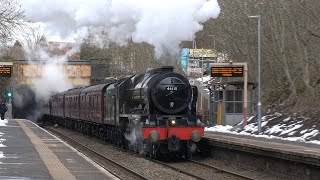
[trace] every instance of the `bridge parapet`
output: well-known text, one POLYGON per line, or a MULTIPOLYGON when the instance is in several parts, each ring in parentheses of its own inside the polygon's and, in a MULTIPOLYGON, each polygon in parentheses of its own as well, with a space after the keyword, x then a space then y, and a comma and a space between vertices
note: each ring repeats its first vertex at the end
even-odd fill
POLYGON ((68 61, 64 63, 53 63, 47 64, 42 61, 31 61, 33 62, 23 60, 13 61, 13 77, 17 85, 30 85, 34 82, 42 78, 45 73, 52 73, 52 77, 58 74, 63 76, 67 82, 73 86, 84 86, 90 84, 91 74, 91 65, 90 61, 68 61))

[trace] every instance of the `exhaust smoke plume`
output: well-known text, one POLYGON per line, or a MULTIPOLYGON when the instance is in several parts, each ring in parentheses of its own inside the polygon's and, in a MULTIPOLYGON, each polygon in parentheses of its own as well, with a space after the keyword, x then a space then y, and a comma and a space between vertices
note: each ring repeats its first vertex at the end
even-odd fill
POLYGON ((220 8, 218 4, 217 0, 113 0, 70 0, 66 1, 62 0, 49 1, 31 0, 22 1, 22 5, 28 17, 36 22, 41 22, 46 24, 45 31, 48 37, 56 35, 65 38, 71 35, 81 32, 84 28, 91 27, 101 27, 106 31, 110 40, 124 46, 127 40, 131 38, 136 43, 146 42, 154 46, 156 55, 159 59, 163 53, 168 53, 175 56, 179 51, 179 45, 181 41, 192 41, 195 37, 195 33, 203 29, 202 23, 212 18, 217 18, 220 12, 220 8))
POLYGON ((34 75, 33 81, 31 85, 23 86, 19 87, 15 92, 14 107, 15 105, 15 116, 19 118, 26 118, 35 121, 39 119, 42 115, 44 105, 47 103, 51 95, 72 88, 72 84, 67 83, 67 75, 62 65, 67 61, 68 57, 78 51, 79 51, 79 47, 75 44, 72 48, 62 55, 55 55, 55 53, 59 54, 59 50, 65 49, 68 44, 60 43, 58 47, 54 46, 47 42, 41 42, 30 48, 25 47, 26 55, 28 62, 30 68, 27 73, 34 75), (36 66, 31 66, 34 64, 36 66))
MULTIPOLYGON (((32 88, 35 93, 36 100, 42 100, 47 101, 51 94, 63 91, 72 88, 72 85, 66 82, 67 76, 64 71, 63 64, 67 61, 68 57, 75 53, 79 51, 79 46, 75 45, 63 55, 54 55, 55 52, 65 48, 69 44, 60 43, 58 48, 48 43, 44 44, 44 43, 37 45, 37 49, 27 49, 27 57, 30 65, 31 64, 35 63, 34 60, 41 61, 43 66, 40 74, 40 78, 35 80, 33 84, 32 88)), ((40 62, 35 62, 38 63, 40 62)))

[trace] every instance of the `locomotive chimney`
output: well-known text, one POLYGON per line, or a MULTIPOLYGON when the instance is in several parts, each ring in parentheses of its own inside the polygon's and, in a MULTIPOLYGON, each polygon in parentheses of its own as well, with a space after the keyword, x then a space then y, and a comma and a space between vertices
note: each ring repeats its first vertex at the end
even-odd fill
POLYGON ((163 67, 153 69, 149 69, 146 71, 145 78, 150 76, 151 75, 158 73, 168 73, 173 72, 174 67, 172 66, 161 66, 163 67))
POLYGON ((162 72, 173 72, 174 67, 172 66, 163 66, 160 68, 162 72))

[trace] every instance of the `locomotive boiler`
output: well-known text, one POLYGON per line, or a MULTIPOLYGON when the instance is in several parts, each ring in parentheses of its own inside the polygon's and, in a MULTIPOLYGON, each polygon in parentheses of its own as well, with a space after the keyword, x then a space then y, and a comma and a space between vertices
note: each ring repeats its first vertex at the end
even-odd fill
POLYGON ((79 131, 92 134, 99 137, 110 141, 116 144, 143 154, 147 155, 152 158, 176 156, 187 158, 191 158, 192 153, 196 151, 197 145, 204 133, 204 128, 198 124, 196 114, 197 88, 190 85, 188 79, 180 74, 173 72, 173 67, 169 66, 148 70, 143 74, 138 74, 109 83, 73 89, 52 96, 50 103, 50 113, 46 115, 49 119, 79 131))

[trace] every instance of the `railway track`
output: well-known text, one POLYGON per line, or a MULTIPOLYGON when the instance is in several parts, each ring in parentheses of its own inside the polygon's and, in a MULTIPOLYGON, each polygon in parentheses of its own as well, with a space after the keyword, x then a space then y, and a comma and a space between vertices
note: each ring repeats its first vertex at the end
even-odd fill
POLYGON ((78 150, 82 153, 89 157, 98 164, 105 169, 120 179, 133 179, 146 180, 149 179, 139 174, 120 164, 105 156, 100 153, 93 150, 87 147, 80 142, 77 141, 65 135, 64 134, 54 130, 53 128, 46 128, 48 131, 58 136, 64 140, 73 147, 78 150))
POLYGON ((236 178, 243 179, 248 179, 252 180, 254 179, 240 174, 238 173, 232 172, 227 170, 223 170, 217 167, 207 164, 197 161, 191 160, 188 162, 194 163, 200 165, 204 167, 207 167, 215 170, 220 173, 223 173, 230 174, 236 177, 236 178))
POLYGON ((162 165, 165 167, 167 167, 179 172, 180 173, 182 173, 197 179, 203 180, 207 180, 206 179, 199 176, 198 176, 186 171, 169 164, 169 163, 162 162, 157 160, 151 159, 149 160, 152 161, 162 165))
MULTIPOLYGON (((194 179, 206 180, 207 179, 253 179, 237 173, 221 169, 217 167, 197 161, 192 160, 188 161, 164 162, 152 159, 147 159, 150 161, 164 167, 164 168, 173 170, 179 174, 183 174, 194 179)), ((64 140, 69 144, 92 159, 98 164, 120 179, 150 179, 150 175, 146 177, 133 171, 128 168, 105 156, 96 151, 91 149, 85 145, 52 128, 46 129, 60 137, 64 140), (117 166, 117 169, 113 168, 117 166)), ((120 150, 136 156, 141 156, 131 151, 125 150, 120 150)))
POLYGON ((253 179, 237 173, 220 169, 216 167, 196 161, 193 160, 169 163, 163 162, 156 160, 152 160, 159 164, 161 164, 166 167, 168 167, 174 170, 187 175, 201 180, 216 179, 240 179, 238 180, 247 179, 253 179))

